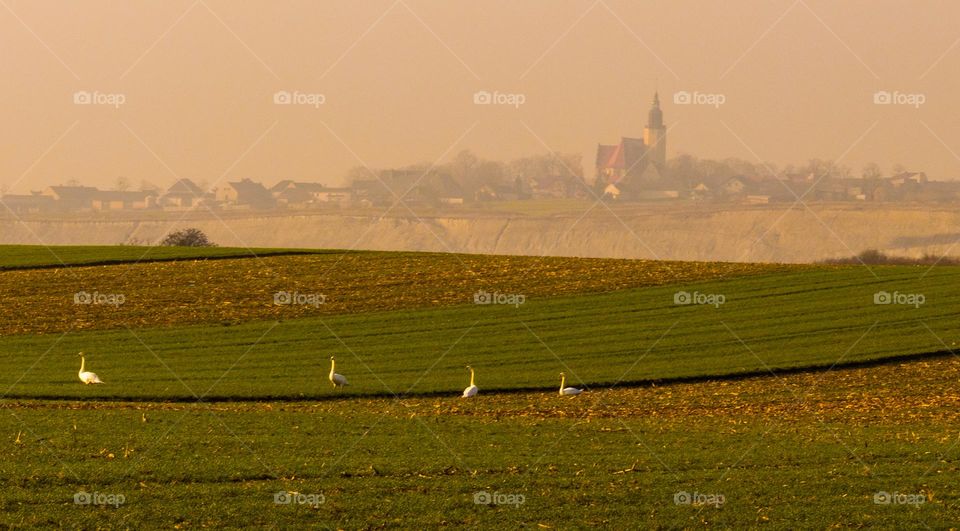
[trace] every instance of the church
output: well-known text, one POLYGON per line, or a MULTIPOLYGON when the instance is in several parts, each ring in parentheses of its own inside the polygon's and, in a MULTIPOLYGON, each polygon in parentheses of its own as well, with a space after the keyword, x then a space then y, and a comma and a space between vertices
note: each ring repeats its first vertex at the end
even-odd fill
POLYGON ((666 129, 660 104, 659 96, 655 92, 642 138, 622 137, 620 143, 615 145, 598 145, 596 161, 596 175, 598 186, 602 187, 605 196, 615 199, 619 198, 646 199, 665 199, 679 197, 679 192, 676 185, 665 177, 666 149, 666 129))

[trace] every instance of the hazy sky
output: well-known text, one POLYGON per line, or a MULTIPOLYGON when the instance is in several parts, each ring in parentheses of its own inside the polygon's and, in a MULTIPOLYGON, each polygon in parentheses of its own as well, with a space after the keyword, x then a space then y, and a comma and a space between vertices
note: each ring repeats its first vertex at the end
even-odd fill
POLYGON ((758 1, 512 0, 292 1, 234 2, 215 0, 110 1, 0 0, 0 183, 21 192, 72 179, 108 187, 120 176, 166 184, 181 176, 210 183, 247 176, 271 183, 284 177, 337 184, 351 166, 386 167, 445 159, 468 147, 483 157, 505 159, 552 150, 581 153, 590 176, 596 143, 641 135, 652 93, 658 86, 668 128, 668 157, 685 152, 708 158, 738 157, 784 164, 813 158, 838 159, 858 170, 869 161, 924 170, 934 179, 960 179, 960 44, 960 3, 952 1, 758 1), (474 104, 475 91, 523 94, 521 106, 474 104), (721 106, 673 103, 677 91, 723 95, 721 106), (875 105, 875 92, 898 92, 903 104, 875 105), (299 92, 301 104, 274 104, 277 91, 299 92), (73 103, 77 91, 88 91, 93 104, 73 103))

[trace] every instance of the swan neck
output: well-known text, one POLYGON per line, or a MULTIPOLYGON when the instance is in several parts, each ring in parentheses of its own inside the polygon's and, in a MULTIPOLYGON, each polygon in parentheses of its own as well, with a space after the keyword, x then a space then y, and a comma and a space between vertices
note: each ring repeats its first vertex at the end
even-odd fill
POLYGON ((331 359, 331 367, 330 374, 333 375, 335 371, 335 360, 331 359))
POLYGON ((474 371, 472 368, 470 369, 471 377, 470 382, 470 386, 474 386, 474 371))
POLYGON ((561 391, 563 390, 565 383, 565 375, 562 375, 561 378, 561 382, 560 387, 561 391))
POLYGON ((83 357, 81 357, 81 364, 80 371, 78 372, 83 372, 85 367, 85 358, 83 357))

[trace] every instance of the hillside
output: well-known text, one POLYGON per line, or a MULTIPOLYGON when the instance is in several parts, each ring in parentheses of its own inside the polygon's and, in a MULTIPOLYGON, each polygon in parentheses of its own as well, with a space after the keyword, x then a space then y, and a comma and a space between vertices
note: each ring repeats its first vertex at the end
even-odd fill
POLYGON ((949 254, 960 235, 960 213, 954 207, 828 204, 813 204, 809 210, 800 205, 733 207, 725 211, 706 204, 639 204, 606 206, 583 203, 564 203, 562 208, 549 209, 549 205, 523 205, 501 210, 426 212, 413 219, 399 206, 383 217, 383 209, 342 213, 264 214, 233 212, 214 217, 207 213, 159 213, 142 220, 113 217, 50 219, 0 220, 0 244, 70 244, 113 245, 130 241, 156 241, 174 228, 193 226, 203 229, 216 243, 226 246, 363 249, 521 255, 544 255, 677 260, 764 262, 810 262, 826 258, 850 256, 873 247, 896 255, 949 254))

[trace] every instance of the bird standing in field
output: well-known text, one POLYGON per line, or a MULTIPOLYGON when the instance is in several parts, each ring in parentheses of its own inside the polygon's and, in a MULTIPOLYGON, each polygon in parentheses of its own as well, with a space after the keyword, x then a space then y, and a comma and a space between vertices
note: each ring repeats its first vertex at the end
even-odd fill
POLYGON ((331 363, 331 367, 329 375, 329 379, 335 388, 338 388, 349 385, 347 379, 342 375, 335 372, 335 360, 332 355, 330 359, 331 363))
POLYGON ((559 396, 568 396, 581 394, 583 390, 578 388, 570 387, 565 387, 565 375, 562 371, 560 374, 561 378, 561 382, 559 392, 559 396))
POLYGON ((78 354, 81 358, 81 365, 80 369, 78 373, 79 379, 85 384, 103 384, 104 382, 99 379, 98 375, 92 372, 85 371, 85 357, 83 351, 78 354))
POLYGON ((478 394, 479 389, 474 383, 474 369, 470 366, 465 367, 470 371, 470 384, 463 392, 462 397, 469 398, 474 396, 478 394))

